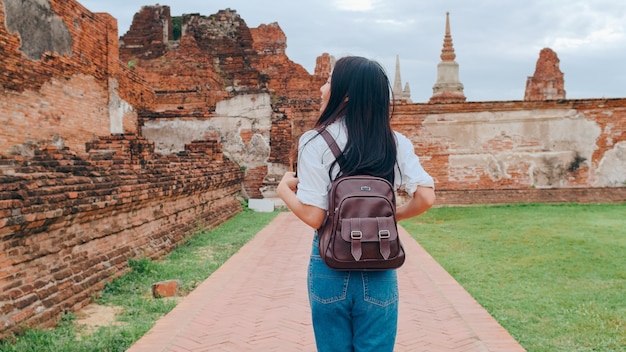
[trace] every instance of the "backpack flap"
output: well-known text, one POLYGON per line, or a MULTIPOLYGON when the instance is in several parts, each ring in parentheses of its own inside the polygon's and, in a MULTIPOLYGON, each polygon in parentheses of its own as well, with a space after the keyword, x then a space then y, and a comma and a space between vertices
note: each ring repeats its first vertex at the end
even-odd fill
MULTIPOLYGON (((343 241, 350 243, 352 257, 357 261, 361 260, 382 259, 387 260, 392 254, 392 247, 398 248, 390 243, 397 243, 398 237, 397 227, 393 215, 388 217, 354 218, 342 219, 340 234, 343 241)), ((394 250, 394 255, 397 255, 397 250, 394 250)))

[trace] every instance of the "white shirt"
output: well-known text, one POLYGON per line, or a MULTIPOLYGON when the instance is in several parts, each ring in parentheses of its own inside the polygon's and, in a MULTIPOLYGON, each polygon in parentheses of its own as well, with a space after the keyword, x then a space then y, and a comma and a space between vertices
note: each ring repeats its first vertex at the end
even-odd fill
MULTIPOLYGON (((328 206, 328 195, 331 185, 331 179, 328 172, 335 159, 334 155, 321 135, 315 130, 309 130, 300 137, 297 176, 299 180, 297 192, 297 197, 302 203, 318 207, 327 210, 328 206)), ((423 169, 415 152, 412 142, 402 134, 394 131, 397 147, 397 163, 394 176, 394 185, 396 189, 403 187, 411 197, 419 186, 434 187, 434 182, 431 176, 423 169)), ((327 131, 332 135, 340 149, 344 149, 347 142, 347 130, 343 119, 340 119, 327 127, 327 131)), ((336 164, 333 173, 333 179, 338 173, 340 168, 336 164)))

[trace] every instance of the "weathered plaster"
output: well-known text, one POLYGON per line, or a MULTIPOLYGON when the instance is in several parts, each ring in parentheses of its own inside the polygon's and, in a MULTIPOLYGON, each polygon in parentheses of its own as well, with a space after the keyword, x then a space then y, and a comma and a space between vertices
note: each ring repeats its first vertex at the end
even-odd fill
POLYGON ((124 115, 131 113, 135 114, 133 107, 127 102, 120 98, 118 89, 119 85, 118 80, 113 78, 109 78, 109 105, 110 133, 113 134, 117 134, 124 133, 124 115))
POLYGON ((216 114, 221 116, 230 117, 243 117, 253 119, 265 120, 267 129, 271 126, 271 117, 272 111, 271 102, 269 94, 264 93, 262 94, 249 94, 236 96, 231 99, 218 102, 216 106, 216 114))
POLYGON ((49 51, 54 53, 72 55, 72 37, 66 25, 52 10, 48 0, 2 0, 4 5, 6 16, 5 23, 9 32, 17 32, 21 39, 21 49, 30 60, 39 60, 44 52, 49 51))
POLYGON ((518 182, 538 187, 551 187, 560 186, 564 176, 576 157, 591 160, 601 129, 595 121, 588 120, 574 110, 555 110, 498 111, 494 112, 487 111, 472 113, 430 115, 424 122, 425 132, 432 137, 449 141, 451 155, 449 159, 449 181, 462 182, 478 181, 481 175, 486 174, 494 181, 510 178, 509 170, 526 173, 518 182))
POLYGON ((611 150, 607 151, 598 166, 594 186, 597 187, 618 187, 626 185, 626 173, 623 171, 626 170, 626 142, 618 142, 611 150))
POLYGON ((224 154, 240 165, 249 168, 265 165, 270 154, 269 137, 271 126, 271 119, 273 111, 270 104, 270 98, 268 94, 251 94, 237 96, 232 99, 220 102, 216 106, 216 116, 208 120, 191 120, 147 121, 142 128, 142 132, 145 137, 155 142, 155 150, 160 153, 165 154, 175 153, 184 149, 184 145, 194 140, 210 139, 219 136, 219 140, 222 145, 224 154), (242 131, 251 131, 252 135, 249 142, 243 140, 241 136, 242 131))

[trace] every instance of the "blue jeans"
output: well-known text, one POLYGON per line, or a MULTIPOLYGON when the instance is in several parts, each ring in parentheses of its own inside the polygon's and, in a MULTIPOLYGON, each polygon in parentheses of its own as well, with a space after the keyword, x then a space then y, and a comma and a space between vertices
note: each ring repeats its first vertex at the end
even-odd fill
POLYGON ((315 236, 308 271, 308 281, 309 299, 312 312, 312 319, 316 343, 318 352, 358 352, 373 351, 378 352, 393 351, 396 336, 398 311, 398 290, 396 270, 366 272, 354 271, 338 271, 328 268, 319 255, 318 242, 319 237, 315 236))

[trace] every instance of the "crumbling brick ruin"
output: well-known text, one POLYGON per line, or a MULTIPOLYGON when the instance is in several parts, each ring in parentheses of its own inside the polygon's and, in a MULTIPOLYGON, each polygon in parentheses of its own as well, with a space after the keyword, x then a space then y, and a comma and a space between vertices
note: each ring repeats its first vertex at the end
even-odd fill
POLYGON ((192 140, 175 153, 156 154, 154 143, 138 134, 140 114, 156 105, 156 91, 132 69, 120 63, 116 20, 107 14, 93 14, 75 1, 27 2, 4 0, 0 2, 0 81, 3 87, 0 100, 0 266, 0 336, 27 326, 50 326, 66 311, 76 311, 90 302, 92 295, 102 289, 107 281, 125 272, 128 258, 159 258, 170 251, 200 226, 211 228, 232 217, 242 209, 239 197, 244 174, 239 165, 224 157, 221 144, 215 139, 192 140))
POLYGON ((552 50, 548 48, 543 48, 540 53, 535 72, 533 76, 528 77, 525 92, 524 100, 528 101, 537 100, 558 100, 566 98, 566 93, 564 87, 564 76, 559 67, 559 60, 556 53, 552 50))
MULTIPOLYGON (((326 79, 330 70, 330 57, 326 56, 328 70, 318 75, 310 75, 302 66, 291 61, 285 54, 287 43, 286 37, 277 23, 250 28, 235 10, 226 9, 209 16, 186 14, 174 19, 180 23, 180 38, 173 38, 173 20, 168 6, 145 6, 135 15, 130 30, 120 38, 120 59, 131 67, 155 89, 156 103, 150 110, 139 115, 139 123, 143 136, 155 141, 157 151, 165 153, 175 152, 182 149, 185 143, 210 136, 217 139, 223 144, 225 153, 246 170, 244 189, 246 197, 261 198, 266 188, 271 193, 276 181, 287 169, 286 157, 276 153, 291 153, 293 134, 297 136, 317 118, 319 87, 326 79), (269 132, 285 122, 294 122, 294 133, 276 135, 269 132)), ((289 123, 287 131, 293 131, 289 123)))
MULTIPOLYGON (((235 10, 226 9, 209 16, 194 14, 172 17, 168 6, 143 6, 134 18, 130 30, 119 38, 116 20, 107 14, 91 12, 74 0, 0 0, 0 97, 0 307, 0 336, 28 326, 51 326, 63 312, 81 309, 106 282, 126 271, 128 258, 161 258, 200 226, 212 228, 241 211, 241 199, 274 196, 273 190, 281 175, 295 165, 295 146, 299 136, 313 125, 319 114, 319 89, 329 74, 335 58, 320 52, 313 75, 285 55, 287 39, 277 22, 250 29, 235 10)), ((623 202, 626 197, 626 99, 596 99, 566 100, 562 73, 558 69, 558 59, 553 51, 541 51, 534 77, 528 79, 526 96, 521 101, 465 102, 458 76, 459 65, 454 61, 451 37, 444 37, 447 80, 437 83, 432 103, 413 103, 405 96, 396 106, 392 126, 412 139, 426 169, 436 178, 439 204, 463 204, 521 202, 623 202)), ((451 35, 447 18, 446 35, 451 35)))

